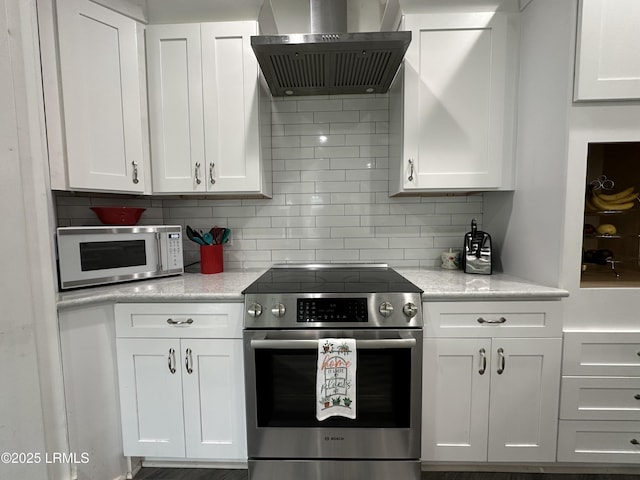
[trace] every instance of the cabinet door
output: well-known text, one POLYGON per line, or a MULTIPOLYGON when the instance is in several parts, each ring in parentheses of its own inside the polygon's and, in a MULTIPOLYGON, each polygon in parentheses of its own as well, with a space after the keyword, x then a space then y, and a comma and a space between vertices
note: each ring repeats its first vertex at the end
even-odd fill
POLYGON ((508 96, 506 88, 506 18, 498 14, 462 14, 406 15, 405 28, 411 30, 413 39, 405 55, 404 128, 404 153, 401 166, 401 187, 406 191, 428 189, 484 189, 501 187, 503 179, 503 163, 508 152, 505 135, 505 101, 508 96))
POLYGON ((559 395, 561 351, 561 339, 494 339, 492 343, 492 357, 490 427, 488 457, 489 461, 528 462, 551 462, 555 461, 559 395))
POLYGON ((250 36, 257 34, 257 22, 246 22, 227 22, 202 24, 201 29, 202 40, 203 84, 207 189, 212 192, 259 192, 261 187, 259 100, 258 93, 258 70, 257 61, 250 45, 250 36))
POLYGON ((640 56, 638 48, 638 32, 640 28, 640 3, 636 0, 581 0, 580 4, 577 49, 576 56, 576 79, 574 95, 575 100, 599 100, 640 99, 640 56))
POLYGON ((242 349, 242 340, 202 339, 184 339, 182 343, 182 355, 185 360, 183 379, 186 449, 188 458, 201 458, 226 460, 231 459, 246 460, 245 410, 244 405, 244 379, 242 349))
POLYGON ((142 174, 144 161, 140 78, 136 21, 87 0, 69 0, 57 3, 60 56, 67 158, 68 182, 70 189, 136 192, 144 192, 145 184, 142 174))
POLYGON ((489 391, 491 370, 490 359, 491 341, 487 339, 426 339, 424 344, 422 449, 422 461, 487 461, 487 454, 489 391))
POLYGON ((164 339, 132 339, 120 338, 116 340, 122 424, 123 446, 125 456, 176 457, 185 457, 185 448, 182 393, 182 370, 180 364, 180 345, 178 340, 164 339))
POLYGON ((152 25, 147 27, 146 36, 150 121, 151 154, 153 171, 153 193, 175 193, 197 191, 205 191, 206 187, 204 152, 204 133, 202 99, 202 82, 200 28, 200 24, 181 24, 177 25, 152 25))

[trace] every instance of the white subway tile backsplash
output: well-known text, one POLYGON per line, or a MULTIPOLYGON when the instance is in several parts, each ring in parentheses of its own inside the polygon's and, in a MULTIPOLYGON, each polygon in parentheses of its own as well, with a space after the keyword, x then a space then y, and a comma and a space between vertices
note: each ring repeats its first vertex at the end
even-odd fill
POLYGON ((354 135, 371 134, 375 133, 375 123, 331 123, 330 130, 330 134, 343 134, 354 135))
MULTIPOLYGON (((313 147, 321 146, 325 147, 334 146, 346 146, 346 140, 345 135, 315 135, 313 136, 303 136, 299 137, 300 139, 301 146, 306 147, 312 146, 313 147)), ((295 137, 284 137, 287 138, 297 138, 295 137)))
POLYGON ((356 123, 361 121, 360 116, 358 111, 343 111, 339 112, 316 112, 314 115, 314 120, 316 124, 339 123, 356 123))
POLYGON ((337 250, 333 250, 318 249, 316 252, 316 260, 320 262, 338 262, 342 263, 351 262, 356 262, 360 261, 360 250, 356 249, 350 250, 343 249, 337 250))
POLYGON ((336 239, 325 239, 307 238, 300 240, 300 245, 301 249, 320 250, 318 249, 333 250, 340 250, 344 249, 344 238, 336 239))
POLYGON ((301 147, 299 148, 272 148, 272 155, 273 159, 280 159, 284 160, 297 159, 311 159, 315 158, 315 152, 313 147, 301 147))
POLYGON ((325 147, 321 146, 319 147, 315 147, 315 158, 330 158, 353 157, 360 157, 360 151, 358 146, 337 146, 333 147, 329 146, 325 147))
POLYGON ((296 250, 300 249, 300 239, 259 239, 257 242, 257 248, 260 250, 296 250))
POLYGON ((273 193, 278 194, 310 193, 313 193, 315 190, 315 182, 310 182, 288 183, 281 182, 273 185, 273 193))
POLYGON ((383 110, 388 111, 388 96, 383 96, 381 97, 365 97, 346 99, 343 100, 343 110, 383 110))
POLYGON ((293 113, 283 112, 276 112, 272 112, 272 120, 273 124, 313 124, 313 112, 297 112, 293 113))
MULTIPOLYGON (((58 225, 100 224, 89 206, 120 204, 147 208, 141 223, 158 223, 186 225, 204 229, 217 225, 232 228, 231 243, 224 247, 225 268, 265 268, 274 263, 293 262, 384 262, 399 267, 434 267, 440 264, 440 253, 449 249, 461 250, 463 236, 470 228, 471 218, 477 218, 482 225, 483 195, 392 198, 388 197, 389 113, 387 96, 341 95, 278 99, 272 101, 272 147, 273 199, 220 199, 203 196, 179 198, 56 193, 58 225)), ((199 256, 198 246, 185 240, 185 263, 197 261, 199 256)))
POLYGON ((287 136, 291 136, 328 135, 330 134, 330 129, 329 124, 320 124, 316 123, 314 124, 289 124, 284 126, 283 135, 287 136))
POLYGON ((340 99, 331 100, 322 99, 318 100, 299 100, 296 102, 297 106, 297 111, 302 112, 319 112, 338 111, 342 111, 343 101, 340 99))
POLYGON ((302 216, 297 217, 271 217, 270 219, 272 227, 286 227, 311 228, 316 225, 316 220, 314 217, 302 216))
POLYGON ((274 263, 297 263, 314 262, 316 259, 315 250, 274 250, 272 253, 272 259, 274 263))
POLYGON ((320 227, 327 227, 360 226, 360 216, 348 216, 324 216, 316 218, 316 225, 320 227))
POLYGON ((344 215, 345 209, 345 205, 330 205, 325 204, 321 205, 317 205, 301 206, 301 215, 304 217, 315 217, 315 218, 326 215, 336 215, 334 216, 344 215))

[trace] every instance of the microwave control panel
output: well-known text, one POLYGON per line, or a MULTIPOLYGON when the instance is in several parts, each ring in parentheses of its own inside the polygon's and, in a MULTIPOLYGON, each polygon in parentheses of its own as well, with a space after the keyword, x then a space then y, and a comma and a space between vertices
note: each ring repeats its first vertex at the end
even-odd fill
POLYGON ((168 269, 183 269, 183 263, 182 240, 180 232, 170 232, 166 234, 167 245, 168 269))

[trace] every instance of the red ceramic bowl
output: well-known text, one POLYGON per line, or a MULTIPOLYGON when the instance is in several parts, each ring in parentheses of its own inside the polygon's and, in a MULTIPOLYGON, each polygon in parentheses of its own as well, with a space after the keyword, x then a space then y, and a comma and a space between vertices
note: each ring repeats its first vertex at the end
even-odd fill
POLYGON ((147 209, 143 208, 121 206, 123 207, 90 207, 96 214, 101 222, 106 225, 124 225, 128 226, 137 224, 142 214, 147 209))

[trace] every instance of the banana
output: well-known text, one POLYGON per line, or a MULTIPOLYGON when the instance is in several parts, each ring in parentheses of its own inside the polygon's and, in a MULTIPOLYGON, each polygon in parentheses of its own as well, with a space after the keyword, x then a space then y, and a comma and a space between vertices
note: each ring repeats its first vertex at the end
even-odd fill
POLYGON ((627 210, 632 208, 635 204, 635 197, 634 201, 624 202, 609 202, 603 201, 599 195, 594 193, 591 197, 591 202, 598 210, 609 211, 614 211, 627 210))
POLYGON ((634 187, 630 187, 626 189, 615 194, 606 194, 600 193, 596 194, 605 202, 618 203, 624 203, 623 199, 633 194, 634 192, 634 187))
POLYGON ((587 197, 585 202, 586 204, 586 210, 589 212, 594 212, 598 211, 598 208, 594 206, 591 200, 587 197))

